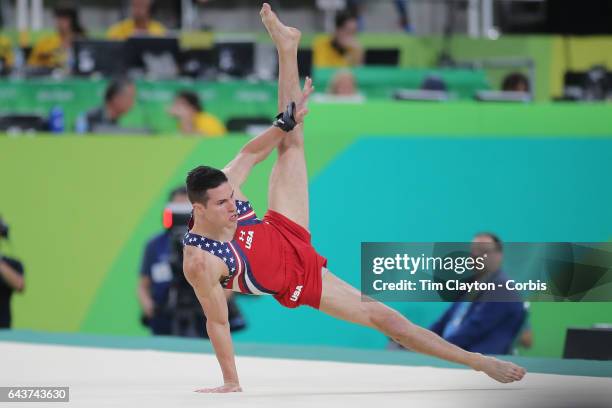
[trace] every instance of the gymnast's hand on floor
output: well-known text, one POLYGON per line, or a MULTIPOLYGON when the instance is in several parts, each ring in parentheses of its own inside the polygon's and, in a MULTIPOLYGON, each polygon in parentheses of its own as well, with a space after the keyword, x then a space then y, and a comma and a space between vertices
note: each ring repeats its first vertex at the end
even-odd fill
POLYGON ((226 383, 222 386, 213 388, 206 388, 195 390, 195 392, 202 393, 223 393, 238 392, 242 392, 242 389, 238 383, 226 383))

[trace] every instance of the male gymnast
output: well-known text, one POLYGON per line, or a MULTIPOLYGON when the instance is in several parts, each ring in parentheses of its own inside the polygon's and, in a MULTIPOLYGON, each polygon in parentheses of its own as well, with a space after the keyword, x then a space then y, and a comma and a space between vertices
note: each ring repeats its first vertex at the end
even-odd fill
POLYGON ((276 46, 279 58, 278 100, 279 114, 272 127, 247 143, 223 170, 200 166, 189 172, 186 180, 188 195, 194 209, 189 231, 184 238, 184 272, 207 316, 207 330, 221 368, 224 383, 220 387, 200 389, 196 392, 224 393, 241 391, 230 333, 225 289, 248 294, 271 295, 284 306, 291 308, 307 305, 340 319, 376 329, 408 349, 467 366, 503 383, 521 380, 526 372, 522 367, 481 354, 468 352, 447 342, 434 333, 412 323, 396 311, 378 301, 363 302, 360 292, 331 273, 326 267, 327 261, 312 248, 309 230, 308 182, 304 152, 303 121, 308 111, 306 104, 312 89, 312 81, 308 78, 300 91, 297 61, 297 50, 301 33, 296 29, 283 25, 268 4, 264 3, 260 13, 263 23, 276 46), (279 152, 269 179, 269 209, 262 220, 258 219, 251 205, 240 189, 254 165, 265 159, 275 148, 279 152))

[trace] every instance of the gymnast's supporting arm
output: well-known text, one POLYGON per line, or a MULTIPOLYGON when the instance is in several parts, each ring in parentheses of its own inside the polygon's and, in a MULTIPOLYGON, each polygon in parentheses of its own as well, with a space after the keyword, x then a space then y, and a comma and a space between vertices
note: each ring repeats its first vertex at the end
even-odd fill
POLYGON ((224 383, 221 387, 196 390, 200 392, 218 392, 222 393, 242 391, 239 382, 235 361, 235 357, 230 329, 226 294, 219 281, 222 271, 219 270, 218 264, 208 262, 201 252, 194 251, 195 248, 186 248, 186 252, 191 252, 190 256, 185 256, 183 265, 186 279, 192 286, 196 295, 202 306, 207 319, 206 328, 222 372, 224 383))

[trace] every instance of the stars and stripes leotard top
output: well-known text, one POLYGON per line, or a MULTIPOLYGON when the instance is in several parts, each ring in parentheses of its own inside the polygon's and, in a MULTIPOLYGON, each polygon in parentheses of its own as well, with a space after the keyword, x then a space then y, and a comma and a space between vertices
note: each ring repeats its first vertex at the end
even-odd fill
POLYGON ((268 294, 273 295, 280 291, 284 282, 283 255, 282 245, 278 232, 266 222, 258 219, 249 201, 236 200, 237 211, 238 215, 237 226, 233 239, 228 242, 216 241, 188 231, 183 238, 183 245, 194 246, 219 258, 228 267, 228 275, 221 280, 221 284, 224 288, 247 294, 263 295, 268 294))

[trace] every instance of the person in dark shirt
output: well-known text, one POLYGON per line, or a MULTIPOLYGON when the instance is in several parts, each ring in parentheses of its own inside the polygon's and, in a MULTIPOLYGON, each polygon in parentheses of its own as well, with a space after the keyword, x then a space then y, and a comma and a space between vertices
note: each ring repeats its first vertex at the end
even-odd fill
POLYGON ((504 77, 502 84, 502 90, 509 92, 530 92, 530 85, 529 80, 527 76, 519 72, 513 72, 504 77))
POLYGON ((109 83, 106 89, 104 99, 104 105, 93 109, 86 113, 86 117, 87 131, 96 133, 112 131, 119 128, 118 122, 121 117, 129 112, 134 105, 136 94, 136 89, 135 85, 132 81, 125 79, 115 79, 109 83))
MULTIPOLYGON (((172 330, 172 316, 165 306, 167 305, 170 288, 172 284, 173 276, 169 260, 170 236, 169 231, 165 230, 151 238, 146 245, 141 266, 138 290, 138 297, 144 316, 148 323, 152 333, 156 335, 170 335, 172 330)), ((183 203, 189 203, 186 188, 178 188, 171 192, 169 202, 178 204, 183 203)))
MULTIPOLYGON (((0 329, 11 327, 11 310, 10 303, 13 292, 23 292, 25 287, 24 278, 24 269, 22 264, 19 260, 2 255, 0 246, 0 329)), ((8 227, 0 217, 0 241, 8 238, 8 227)))
MULTIPOLYGON (((456 301, 430 329, 448 341, 470 352, 478 352, 484 354, 509 354, 512 350, 512 345, 523 325, 526 315, 524 304, 517 293, 503 290, 495 295, 485 294, 476 297, 475 301, 456 301), (506 301, 495 301, 499 299, 506 301)), ((504 285, 508 278, 501 269, 502 259, 502 242, 497 236, 491 233, 480 233, 475 236, 473 242, 473 257, 486 255, 485 268, 483 273, 477 276, 479 281, 504 285)))

